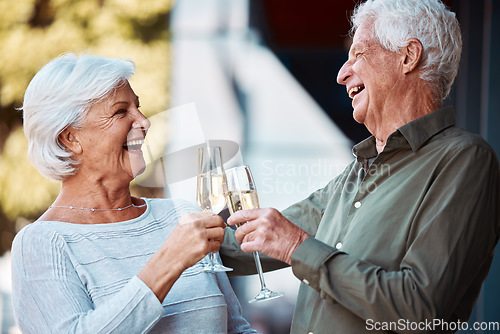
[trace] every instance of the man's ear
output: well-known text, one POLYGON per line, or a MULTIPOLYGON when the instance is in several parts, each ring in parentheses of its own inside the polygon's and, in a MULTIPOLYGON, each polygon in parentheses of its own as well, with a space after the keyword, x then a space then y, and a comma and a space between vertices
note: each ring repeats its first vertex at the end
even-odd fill
POLYGON ((423 48, 422 44, 419 40, 415 38, 411 38, 408 45, 402 49, 402 53, 404 57, 402 65, 404 74, 407 74, 413 71, 419 64, 422 57, 423 48))
POLYGON ((69 126, 61 132, 58 137, 58 138, 61 142, 67 149, 75 154, 81 154, 83 150, 81 145, 78 140, 78 136, 76 135, 76 131, 73 127, 69 126))

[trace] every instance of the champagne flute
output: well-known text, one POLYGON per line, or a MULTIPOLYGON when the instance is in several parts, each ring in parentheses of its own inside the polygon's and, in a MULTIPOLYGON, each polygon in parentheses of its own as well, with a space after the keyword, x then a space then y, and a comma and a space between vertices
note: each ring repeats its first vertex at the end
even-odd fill
MULTIPOLYGON (((253 178, 249 166, 239 166, 227 170, 226 175, 228 192, 227 193, 227 199, 228 209, 232 215, 235 211, 259 208, 259 204, 257 192, 253 178)), ((262 267, 258 252, 253 252, 253 256, 255 261, 260 282, 261 290, 255 298, 249 301, 251 303, 277 298, 283 296, 283 293, 277 293, 267 288, 264 279, 262 267)), ((239 227, 245 223, 241 223, 236 225, 239 227)))
MULTIPOLYGON (((197 188, 196 194, 198 205, 202 211, 209 211, 217 214, 225 207, 226 203, 225 197, 227 186, 221 155, 221 150, 219 146, 207 146, 198 148, 198 165, 197 188)), ((218 261, 215 253, 210 253, 208 257, 208 261, 200 271, 209 272, 231 271, 233 269, 224 266, 218 261)))

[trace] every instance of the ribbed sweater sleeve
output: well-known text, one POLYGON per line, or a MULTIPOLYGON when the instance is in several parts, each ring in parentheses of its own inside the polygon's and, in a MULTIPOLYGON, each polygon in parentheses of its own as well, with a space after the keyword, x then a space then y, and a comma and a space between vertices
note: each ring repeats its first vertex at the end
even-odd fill
POLYGON ((37 333, 145 333, 159 321, 164 313, 164 309, 152 291, 136 276, 125 282, 122 288, 104 303, 95 307, 83 282, 78 276, 79 268, 75 268, 70 260, 72 255, 63 238, 56 232, 47 229, 28 226, 17 235, 12 248, 13 290, 15 315, 21 330, 24 334, 37 333))

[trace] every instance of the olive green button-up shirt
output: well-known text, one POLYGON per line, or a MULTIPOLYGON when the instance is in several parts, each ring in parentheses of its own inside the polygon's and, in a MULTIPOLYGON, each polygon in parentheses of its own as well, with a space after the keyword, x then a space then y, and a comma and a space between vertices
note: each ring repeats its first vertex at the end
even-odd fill
MULTIPOLYGON (((498 160, 494 152, 483 139, 456 127, 452 107, 437 110, 403 126, 389 136, 384 151, 377 155, 374 138, 370 137, 353 148, 356 158, 343 172, 325 187, 313 193, 306 199, 284 210, 283 215, 306 231, 310 236, 292 254, 291 264, 294 275, 302 281, 299 291, 291 329, 292 334, 313 333, 317 334, 332 333, 346 334, 398 332, 403 333, 423 332, 448 333, 468 319, 489 269, 500 232, 500 177, 498 160)), ((226 238, 220 253, 225 264, 235 269, 230 275, 238 275, 256 273, 252 256, 241 251, 232 230, 227 229, 226 238)), ((270 270, 285 266, 282 262, 262 256, 264 270, 270 270)))
POLYGON ((415 332, 446 332, 460 321, 467 321, 492 261, 494 248, 498 241, 500 228, 499 165, 495 153, 483 139, 454 126, 454 110, 450 107, 437 110, 403 126, 389 136, 384 151, 377 155, 374 138, 370 137, 354 147, 353 152, 356 158, 344 171, 324 188, 317 191, 304 200, 283 211, 284 216, 304 229, 310 236, 292 254, 292 269, 295 276, 302 280, 292 323, 291 333, 340 333, 415 332))

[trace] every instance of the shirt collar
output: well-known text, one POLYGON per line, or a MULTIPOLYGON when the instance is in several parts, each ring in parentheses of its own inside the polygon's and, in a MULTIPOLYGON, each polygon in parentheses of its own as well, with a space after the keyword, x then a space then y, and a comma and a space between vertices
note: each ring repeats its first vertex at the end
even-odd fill
MULTIPOLYGON (((396 140, 394 135, 398 132, 404 137, 414 152, 423 146, 426 141, 441 131, 455 124, 454 107, 449 106, 434 111, 402 126, 396 132, 389 136, 387 144, 389 144, 391 140, 396 140)), ((376 148, 375 137, 371 136, 353 147, 353 153, 356 158, 357 156, 358 161, 373 158, 378 155, 376 148)))
POLYGON ((455 116, 453 107, 449 106, 434 111, 402 126, 397 130, 403 135, 414 152, 418 150, 425 142, 438 133, 451 126, 455 125, 455 116))
POLYGON ((371 136, 366 139, 355 145, 352 150, 353 155, 357 158, 357 160, 361 162, 361 161, 376 157, 378 153, 376 149, 376 144, 375 137, 371 136))

